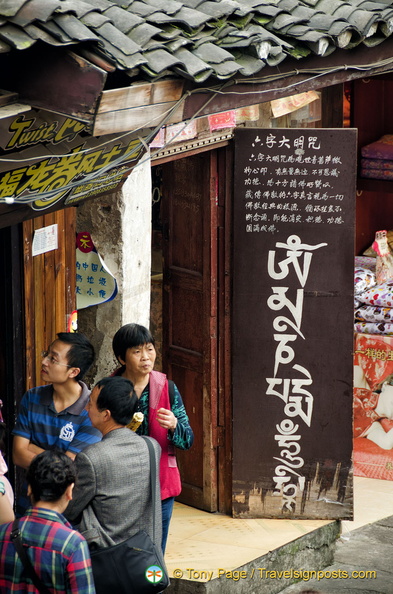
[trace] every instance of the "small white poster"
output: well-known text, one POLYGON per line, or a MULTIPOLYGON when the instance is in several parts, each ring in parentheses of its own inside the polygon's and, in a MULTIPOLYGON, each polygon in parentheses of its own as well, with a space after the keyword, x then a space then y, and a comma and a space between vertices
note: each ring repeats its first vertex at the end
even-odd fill
POLYGON ((58 224, 53 224, 36 230, 34 233, 32 248, 32 256, 34 256, 48 252, 54 250, 58 248, 58 224))
POLYGON ((78 310, 95 305, 98 305, 111 300, 117 295, 117 282, 98 253, 88 232, 82 232, 77 234, 76 249, 76 304, 78 310))

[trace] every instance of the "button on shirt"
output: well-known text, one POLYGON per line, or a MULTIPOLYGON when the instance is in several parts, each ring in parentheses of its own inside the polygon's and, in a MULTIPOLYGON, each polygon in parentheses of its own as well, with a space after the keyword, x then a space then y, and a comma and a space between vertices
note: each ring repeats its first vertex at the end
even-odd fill
MULTIPOLYGON (((27 545, 26 551, 38 575, 45 585, 58 594, 94 594, 95 590, 88 547, 84 538, 72 528, 63 515, 52 510, 42 508, 32 507, 27 510, 26 515, 19 520, 19 527, 24 545, 27 545)), ((24 594, 39 592, 27 576, 21 561, 16 555, 15 547, 11 540, 12 523, 0 525, 0 592, 5 594, 9 592, 24 594)))

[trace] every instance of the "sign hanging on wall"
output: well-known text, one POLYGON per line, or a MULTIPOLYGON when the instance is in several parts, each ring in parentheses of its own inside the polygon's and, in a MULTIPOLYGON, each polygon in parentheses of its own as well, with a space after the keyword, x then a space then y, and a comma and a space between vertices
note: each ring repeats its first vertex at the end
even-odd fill
POLYGON ((15 204, 28 204, 35 210, 45 210, 52 207, 57 203, 61 203, 65 206, 77 203, 84 199, 93 197, 113 191, 121 185, 144 151, 144 146, 140 139, 147 135, 147 131, 140 130, 136 133, 102 136, 97 138, 90 135, 85 123, 60 115, 40 110, 32 110, 26 113, 0 120, 0 203, 15 204))
POLYGON ((35 230, 34 233, 32 248, 32 256, 36 256, 58 248, 58 224, 54 224, 35 230))
POLYGON ((237 517, 352 519, 352 467, 353 282, 356 140, 356 130, 301 129, 251 130, 235 130, 234 262, 233 303, 233 514, 237 517))
POLYGON ((76 302, 78 310, 95 305, 98 305, 111 300, 117 295, 117 284, 116 280, 107 267, 97 251, 90 235, 88 232, 81 232, 77 234, 76 243, 76 302))

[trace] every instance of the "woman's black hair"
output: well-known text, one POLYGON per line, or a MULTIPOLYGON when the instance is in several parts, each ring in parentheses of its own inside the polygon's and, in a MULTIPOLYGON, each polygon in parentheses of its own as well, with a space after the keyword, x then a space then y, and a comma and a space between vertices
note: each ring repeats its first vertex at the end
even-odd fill
POLYGON ((119 360, 125 361, 126 353, 129 348, 132 348, 147 344, 151 344, 155 347, 155 341, 149 329, 141 325, 135 323, 131 323, 122 326, 114 335, 112 343, 113 351, 117 359, 119 360))

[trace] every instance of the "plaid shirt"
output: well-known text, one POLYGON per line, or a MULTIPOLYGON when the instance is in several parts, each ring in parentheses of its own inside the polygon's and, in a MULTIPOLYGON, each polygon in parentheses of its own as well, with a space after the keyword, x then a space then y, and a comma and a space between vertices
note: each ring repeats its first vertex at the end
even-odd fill
MULTIPOLYGON (((91 567, 90 555, 86 541, 77 531, 73 530, 71 526, 61 514, 51 510, 36 507, 32 507, 27 510, 25 517, 20 518, 19 525, 23 543, 28 546, 26 551, 38 575, 48 588, 57 594, 96 594, 91 567)), ((0 526, 0 593, 5 594, 10 592, 17 593, 39 593, 28 577, 10 539, 12 523, 0 526)))

